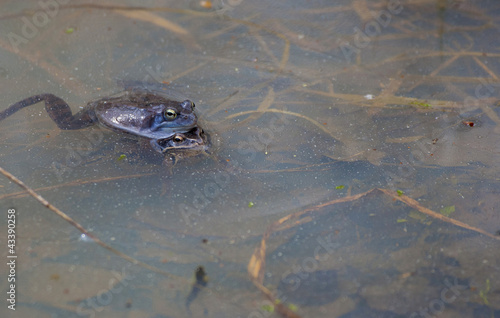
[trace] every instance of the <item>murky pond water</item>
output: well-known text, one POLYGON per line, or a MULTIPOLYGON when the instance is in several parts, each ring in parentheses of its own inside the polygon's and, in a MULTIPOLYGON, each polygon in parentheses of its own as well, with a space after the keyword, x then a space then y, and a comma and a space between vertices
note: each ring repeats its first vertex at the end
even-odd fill
MULTIPOLYGON (((6 242, 9 211, 15 210, 15 281, 9 283, 9 267, 0 268, 2 290, 9 292, 13 282, 15 293, 15 314, 5 301, 0 309, 1 317, 474 317, 500 317, 500 117, 499 90, 500 56, 497 49, 500 5, 494 1, 283 1, 180 1, 49 1, 3 1, 0 21, 2 109, 32 94, 52 93, 67 101, 75 112, 89 101, 120 92, 120 82, 131 81, 177 90, 194 101, 201 125, 211 138, 210 154, 179 160, 170 172, 162 163, 163 158, 129 137, 97 127, 71 131, 58 130, 41 104, 25 108, 0 123, 1 165, 111 248, 103 248, 5 178, 0 180, 1 242, 6 242)), ((0 250, 3 261, 10 262, 8 245, 0 250)))

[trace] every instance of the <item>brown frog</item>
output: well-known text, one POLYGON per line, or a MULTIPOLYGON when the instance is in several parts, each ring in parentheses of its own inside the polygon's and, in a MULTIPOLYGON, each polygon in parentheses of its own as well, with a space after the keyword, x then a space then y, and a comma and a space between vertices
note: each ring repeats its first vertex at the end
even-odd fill
POLYGON ((168 139, 157 140, 155 150, 164 154, 165 158, 164 163, 167 167, 172 168, 180 159, 197 156, 201 154, 208 154, 207 151, 210 146, 210 138, 199 125, 186 133, 177 133, 168 139))

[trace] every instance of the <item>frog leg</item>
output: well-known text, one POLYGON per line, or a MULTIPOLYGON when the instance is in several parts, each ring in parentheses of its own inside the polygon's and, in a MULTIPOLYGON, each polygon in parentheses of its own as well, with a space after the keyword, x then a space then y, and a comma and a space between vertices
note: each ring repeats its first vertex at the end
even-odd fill
POLYGON ((173 167, 175 164, 175 156, 166 155, 164 159, 162 164, 165 169, 163 172, 161 176, 162 184, 162 190, 160 196, 164 196, 170 193, 171 195, 171 192, 172 188, 171 188, 173 173, 173 167))
POLYGON ((157 152, 162 153, 163 153, 163 148, 159 145, 158 140, 154 139, 151 139, 150 142, 151 147, 157 152))
POLYGON ((177 156, 172 154, 168 154, 170 155, 166 155, 163 161, 162 165, 166 168, 166 172, 170 175, 174 174, 173 173, 173 168, 177 162, 178 160, 177 156))
POLYGON ((31 105, 44 101, 46 110, 50 117, 57 125, 60 129, 69 130, 79 129, 93 125, 96 121, 93 110, 86 108, 79 112, 73 115, 70 107, 64 100, 52 94, 41 94, 39 95, 31 96, 12 105, 0 113, 0 121, 20 110, 31 105))

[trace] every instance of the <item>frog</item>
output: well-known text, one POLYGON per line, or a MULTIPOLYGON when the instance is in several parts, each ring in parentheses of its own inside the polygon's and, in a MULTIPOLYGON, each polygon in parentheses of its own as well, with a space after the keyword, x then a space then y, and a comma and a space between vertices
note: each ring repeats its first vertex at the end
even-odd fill
POLYGON ((172 172, 172 168, 180 161, 184 159, 197 156, 201 154, 207 154, 210 147, 210 138, 200 126, 198 126, 185 133, 178 132, 168 138, 160 139, 152 141, 146 138, 131 138, 125 134, 114 146, 115 153, 120 153, 116 161, 122 161, 122 158, 126 158, 129 163, 157 162, 161 157, 164 166, 168 168, 167 173, 172 172))
POLYGON ((208 135, 206 135, 203 129, 199 125, 191 130, 185 133, 175 133, 171 138, 161 139, 156 141, 156 145, 159 146, 155 149, 158 152, 165 154, 176 152, 178 153, 183 151, 204 151, 208 149, 210 143, 208 135))
POLYGON ((163 164, 164 170, 162 176, 162 190, 161 195, 163 196, 171 192, 171 181, 168 179, 174 176, 174 166, 176 166, 179 161, 189 158, 197 157, 202 155, 211 156, 211 155, 208 151, 211 145, 209 136, 199 125, 188 132, 184 133, 176 133, 169 138, 157 140, 155 144, 154 150, 163 155, 163 164))
POLYGON ((155 142, 154 149, 158 152, 163 154, 164 158, 163 164, 170 170, 179 160, 200 155, 202 154, 209 155, 208 150, 210 146, 210 138, 199 125, 191 130, 185 133, 176 133, 169 138, 157 140, 155 142))
POLYGON ((50 93, 46 93, 32 96, 15 103, 0 113, 0 121, 24 108, 45 101, 45 109, 50 117, 61 130, 75 130, 85 128, 97 124, 114 131, 126 133, 151 140, 154 149, 156 140, 168 139, 176 134, 190 131, 197 126, 197 117, 194 111, 195 104, 188 99, 183 101, 175 101, 163 94, 145 89, 129 89, 118 95, 104 98, 90 102, 77 113, 73 114, 68 104, 62 99, 50 93))

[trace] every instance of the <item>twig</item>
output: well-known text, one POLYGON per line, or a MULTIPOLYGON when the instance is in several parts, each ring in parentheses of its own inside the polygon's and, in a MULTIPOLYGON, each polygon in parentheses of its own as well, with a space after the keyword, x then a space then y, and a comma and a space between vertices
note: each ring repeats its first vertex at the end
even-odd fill
POLYGON ((55 213, 77 229, 84 234, 89 237, 95 242, 102 247, 123 259, 159 274, 169 277, 174 277, 174 275, 147 264, 136 259, 124 253, 119 251, 103 242, 99 238, 92 234, 88 232, 85 228, 75 221, 69 216, 51 204, 45 199, 13 175, 7 171, 0 167, 0 172, 10 180, 18 185, 27 192, 44 206, 55 213))
POLYGON ((285 216, 269 225, 262 237, 260 245, 256 247, 251 257, 247 266, 247 270, 254 285, 274 304, 280 304, 275 306, 278 312, 283 316, 287 318, 291 317, 295 318, 299 316, 281 304, 272 292, 263 285, 264 281, 265 261, 268 241, 271 234, 303 224, 312 221, 313 218, 298 219, 304 215, 304 214, 317 211, 323 208, 341 203, 350 202, 355 201, 374 192, 378 191, 394 199, 414 208, 423 213, 433 218, 449 223, 458 227, 473 231, 500 241, 500 237, 487 232, 483 230, 445 216, 422 206, 415 200, 407 196, 398 194, 393 191, 379 188, 374 188, 365 192, 336 199, 285 216), (297 220, 291 226, 285 223, 293 220, 297 220))

